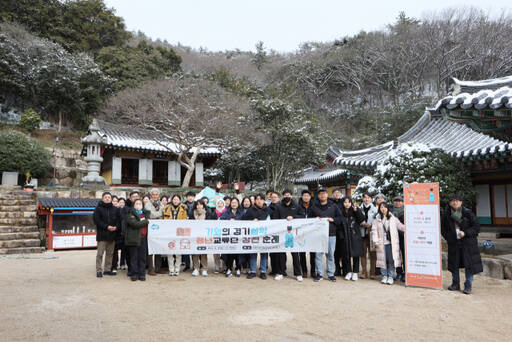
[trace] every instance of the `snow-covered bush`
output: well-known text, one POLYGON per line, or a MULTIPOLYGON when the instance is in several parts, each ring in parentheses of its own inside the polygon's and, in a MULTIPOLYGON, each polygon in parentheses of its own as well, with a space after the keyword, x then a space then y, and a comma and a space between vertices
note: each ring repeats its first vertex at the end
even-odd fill
POLYGON ((448 197, 453 193, 459 193, 464 199, 465 205, 471 207, 475 200, 475 194, 469 173, 456 159, 438 148, 433 148, 424 144, 415 143, 413 144, 404 144, 389 152, 385 160, 378 165, 374 175, 375 179, 375 187, 388 198, 403 194, 403 187, 404 183, 414 183, 435 182, 439 183, 441 204, 443 206, 448 203, 448 197))
POLYGON ((362 202, 363 194, 368 193, 373 197, 379 193, 379 190, 376 185, 376 180, 374 177, 370 176, 365 176, 360 179, 354 192, 352 196, 354 200, 358 202, 362 202))

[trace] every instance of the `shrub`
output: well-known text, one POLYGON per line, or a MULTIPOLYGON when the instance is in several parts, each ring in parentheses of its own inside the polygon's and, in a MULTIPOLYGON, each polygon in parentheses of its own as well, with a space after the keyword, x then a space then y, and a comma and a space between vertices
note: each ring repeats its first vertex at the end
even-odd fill
POLYGON ((50 153, 44 149, 37 140, 31 138, 17 131, 0 131, 0 171, 16 171, 24 175, 28 171, 35 178, 40 178, 45 176, 51 167, 50 160, 50 153))
POLYGON ((41 118, 40 117, 33 109, 29 108, 29 109, 25 110, 21 116, 19 126, 31 133, 37 129, 38 129, 41 122, 41 118))

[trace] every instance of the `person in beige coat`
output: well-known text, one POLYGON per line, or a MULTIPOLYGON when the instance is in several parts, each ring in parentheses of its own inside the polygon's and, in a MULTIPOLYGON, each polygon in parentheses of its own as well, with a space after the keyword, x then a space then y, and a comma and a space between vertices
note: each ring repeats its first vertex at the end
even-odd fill
POLYGON ((399 240, 398 230, 404 231, 405 227, 391 212, 389 205, 385 202, 379 204, 377 215, 372 224, 371 232, 372 240, 375 244, 377 255, 377 261, 376 266, 381 268, 381 273, 383 277, 381 283, 392 285, 395 267, 401 266, 401 262, 399 240))

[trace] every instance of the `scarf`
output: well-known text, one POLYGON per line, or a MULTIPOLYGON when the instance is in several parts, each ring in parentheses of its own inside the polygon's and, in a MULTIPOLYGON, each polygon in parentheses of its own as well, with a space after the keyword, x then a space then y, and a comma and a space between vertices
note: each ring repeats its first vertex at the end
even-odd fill
POLYGON ((143 211, 141 210, 136 210, 135 208, 135 211, 138 215, 142 215, 143 213, 143 211))
POLYGON ((204 209, 198 209, 194 210, 194 218, 197 220, 202 220, 206 219, 206 210, 204 209))
POLYGON ((217 217, 219 217, 226 211, 226 207, 225 209, 224 207, 222 211, 219 211, 217 208, 216 211, 217 217))
POLYGON ((456 211, 451 208, 450 207, 451 213, 451 217, 454 221, 460 225, 460 224, 462 221, 462 207, 461 207, 457 210, 456 211))

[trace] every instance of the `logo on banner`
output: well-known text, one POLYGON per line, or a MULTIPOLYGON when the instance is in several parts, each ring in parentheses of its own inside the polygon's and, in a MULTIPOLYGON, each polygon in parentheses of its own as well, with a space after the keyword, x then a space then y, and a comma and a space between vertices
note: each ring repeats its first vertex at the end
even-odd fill
POLYGON ((176 249, 176 242, 175 240, 171 240, 168 244, 169 249, 174 250, 176 249))
POLYGON ((150 228, 150 229, 154 231, 159 230, 159 228, 160 228, 158 224, 152 224, 150 228))

